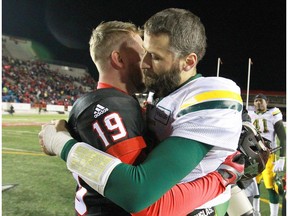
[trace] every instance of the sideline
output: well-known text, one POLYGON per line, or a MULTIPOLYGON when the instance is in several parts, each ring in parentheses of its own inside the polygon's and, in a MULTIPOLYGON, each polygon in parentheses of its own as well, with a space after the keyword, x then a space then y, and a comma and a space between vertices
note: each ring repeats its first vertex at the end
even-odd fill
POLYGON ((17 149, 13 148, 2 147, 2 150, 6 150, 10 151, 8 150, 16 152, 15 151, 21 152, 36 153, 41 153, 38 151, 30 151, 21 149, 17 149))
POLYGON ((33 122, 19 123, 20 122, 16 123, 18 122, 12 123, 13 122, 9 123, 2 123, 2 127, 18 126, 40 126, 46 123, 42 122, 44 123, 38 122, 33 122))
POLYGON ((25 152, 13 151, 2 151, 2 154, 10 154, 21 155, 25 155, 40 156, 47 156, 46 154, 42 153, 25 152))

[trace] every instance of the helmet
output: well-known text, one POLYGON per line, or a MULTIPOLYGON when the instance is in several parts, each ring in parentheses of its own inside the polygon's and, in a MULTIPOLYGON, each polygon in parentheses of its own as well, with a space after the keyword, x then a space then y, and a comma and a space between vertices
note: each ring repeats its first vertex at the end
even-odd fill
POLYGON ((256 176, 264 170, 268 159, 270 154, 270 149, 269 144, 270 142, 266 139, 262 138, 261 136, 250 122, 243 122, 242 125, 242 130, 239 141, 238 146, 238 150, 242 153, 244 154, 245 160, 245 165, 244 174, 241 179, 242 180, 247 180, 252 178, 256 176))

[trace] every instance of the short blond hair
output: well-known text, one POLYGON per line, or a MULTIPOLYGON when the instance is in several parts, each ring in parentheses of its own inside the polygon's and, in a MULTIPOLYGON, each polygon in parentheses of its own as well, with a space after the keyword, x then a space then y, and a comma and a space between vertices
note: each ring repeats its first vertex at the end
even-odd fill
POLYGON ((89 42, 90 48, 90 54, 93 61, 96 65, 96 62, 100 63, 104 61, 109 57, 111 53, 116 47, 120 45, 121 40, 126 40, 128 35, 129 36, 132 34, 137 34, 141 35, 142 34, 142 30, 132 23, 128 22, 114 21, 111 21, 107 22, 103 22, 98 25, 93 31, 89 42))

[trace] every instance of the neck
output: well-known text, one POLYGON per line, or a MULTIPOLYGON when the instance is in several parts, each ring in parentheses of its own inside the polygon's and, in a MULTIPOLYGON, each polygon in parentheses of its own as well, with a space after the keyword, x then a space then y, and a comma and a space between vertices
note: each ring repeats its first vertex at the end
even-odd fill
POLYGON ((118 75, 114 73, 115 74, 108 72, 110 73, 103 74, 99 76, 99 82, 105 83, 126 93, 130 95, 134 94, 136 91, 137 90, 130 85, 125 82, 122 81, 118 75))
POLYGON ((266 109, 264 110, 257 110, 257 113, 264 113, 268 110, 266 109))
POLYGON ((180 85, 181 85, 189 80, 189 79, 197 74, 197 72, 196 68, 194 68, 191 70, 186 72, 182 72, 180 83, 180 85))

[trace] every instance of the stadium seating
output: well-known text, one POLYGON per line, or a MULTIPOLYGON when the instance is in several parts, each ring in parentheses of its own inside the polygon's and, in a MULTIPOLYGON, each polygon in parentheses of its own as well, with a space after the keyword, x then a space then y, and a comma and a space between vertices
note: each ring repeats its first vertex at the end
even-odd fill
POLYGON ((38 107, 40 106, 45 109, 46 105, 62 105, 66 108, 73 105, 76 99, 87 92, 94 90, 97 84, 84 68, 86 67, 78 68, 71 66, 66 66, 49 63, 38 59, 34 56, 28 41, 20 39, 3 36, 2 39, 3 44, 2 51, 2 102, 17 103, 29 103, 33 107, 38 107))

